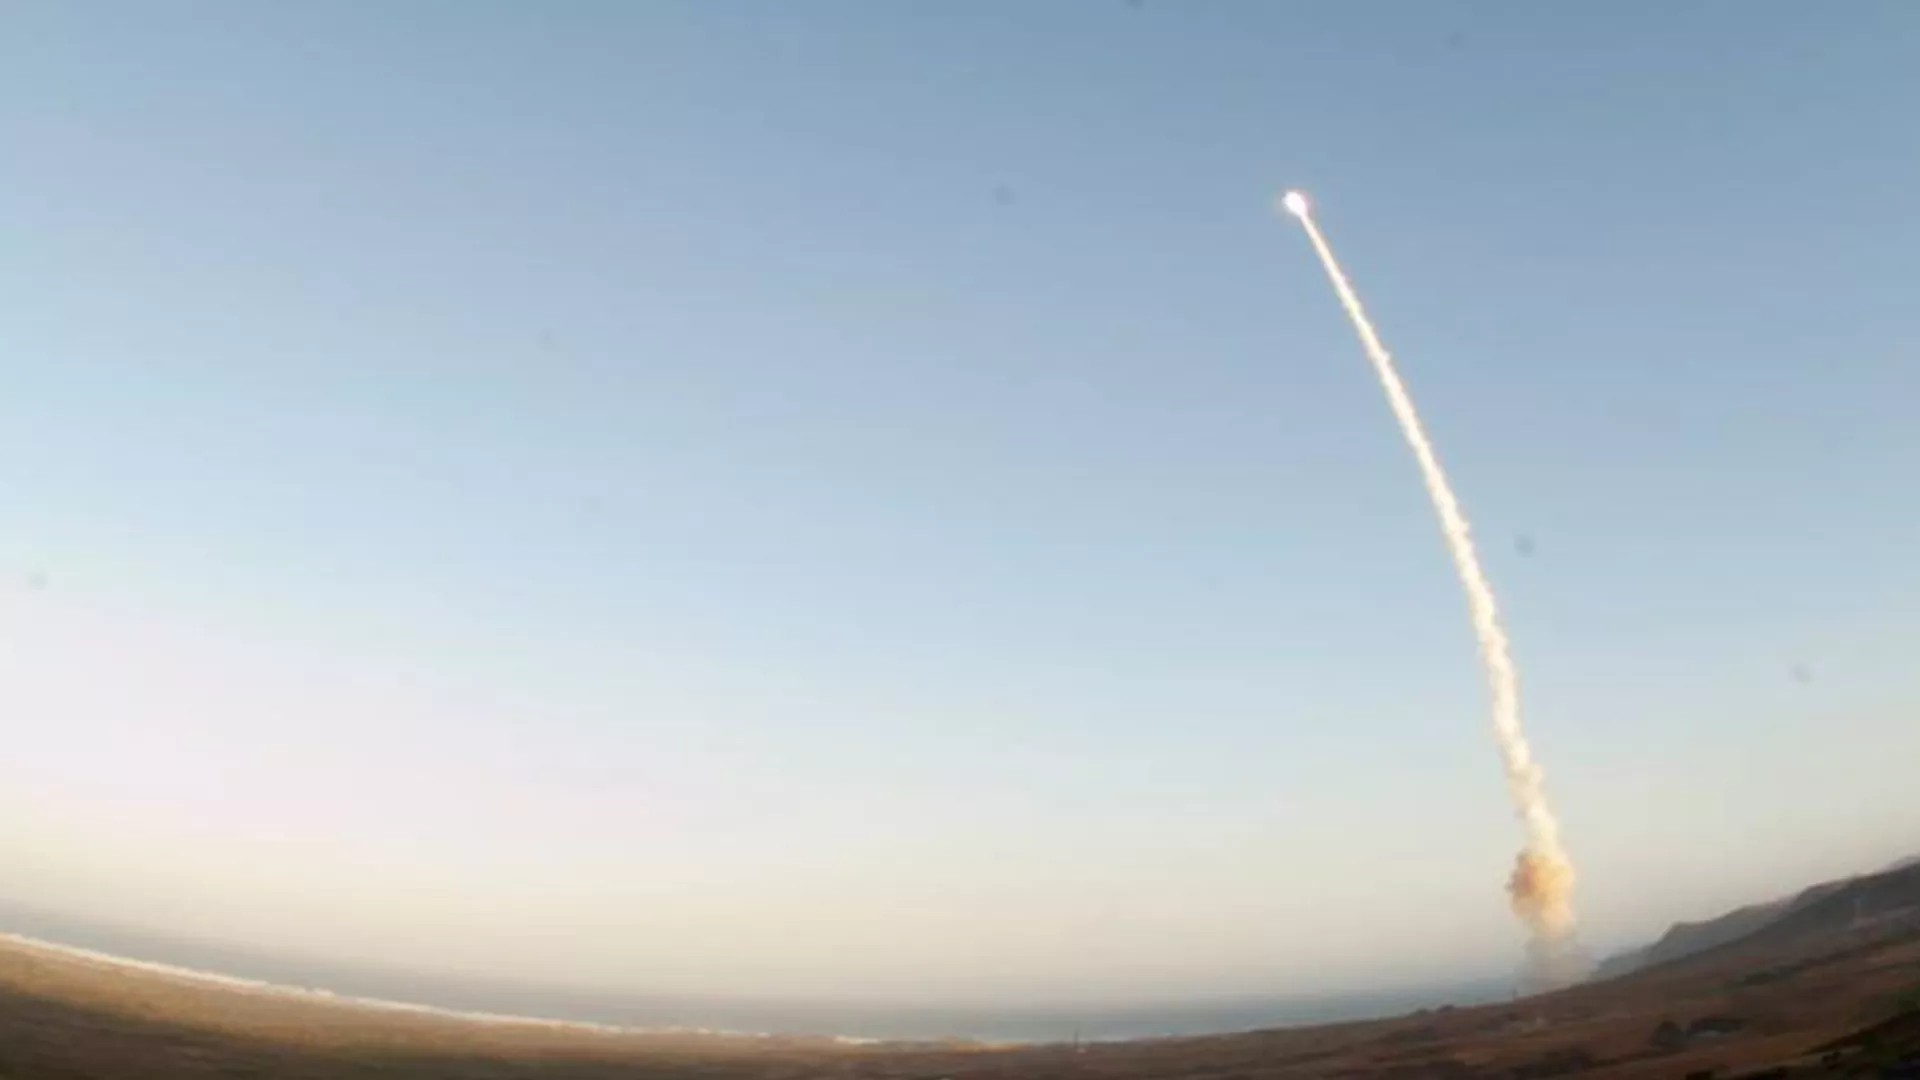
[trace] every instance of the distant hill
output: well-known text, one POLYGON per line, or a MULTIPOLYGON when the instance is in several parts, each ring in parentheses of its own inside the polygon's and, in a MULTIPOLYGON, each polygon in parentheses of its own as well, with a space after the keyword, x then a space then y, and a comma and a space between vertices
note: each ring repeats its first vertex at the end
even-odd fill
POLYGON ((1920 916, 1920 862, 1898 869, 1815 887, 1806 892, 1777 917, 1754 932, 1721 948, 1775 949, 1842 933, 1888 920, 1920 916))
POLYGON ((1652 944, 1608 958, 1598 968, 1595 977, 1599 979, 1613 978, 1656 965, 1684 958, 1742 938, 1759 930, 1780 916, 1794 901, 1784 899, 1740 908, 1706 921, 1676 923, 1652 944))
POLYGON ((1819 883, 1790 898, 1746 906, 1702 922, 1676 923, 1653 944, 1613 956, 1601 964, 1594 978, 1608 979, 1731 946, 1771 947, 1828 933, 1843 932, 1858 921, 1920 908, 1920 855, 1899 861, 1880 873, 1819 883))

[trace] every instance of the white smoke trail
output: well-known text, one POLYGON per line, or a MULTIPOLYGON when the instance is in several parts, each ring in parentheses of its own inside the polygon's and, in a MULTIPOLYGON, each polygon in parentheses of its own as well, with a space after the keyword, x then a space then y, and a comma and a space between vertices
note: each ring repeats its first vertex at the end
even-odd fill
POLYGON ((1492 697, 1492 721, 1511 799, 1524 823, 1527 840, 1508 885, 1513 907, 1531 931, 1539 973, 1556 981, 1569 975, 1564 966, 1573 960, 1570 945, 1576 918, 1571 903, 1573 867, 1561 843, 1559 825, 1544 793, 1542 772, 1534 760, 1521 725, 1516 671, 1491 587, 1480 564, 1468 524, 1415 410, 1413 401, 1352 286, 1311 215, 1305 196, 1291 191, 1283 199, 1283 207, 1300 221, 1357 333, 1418 464, 1466 597, 1492 697))

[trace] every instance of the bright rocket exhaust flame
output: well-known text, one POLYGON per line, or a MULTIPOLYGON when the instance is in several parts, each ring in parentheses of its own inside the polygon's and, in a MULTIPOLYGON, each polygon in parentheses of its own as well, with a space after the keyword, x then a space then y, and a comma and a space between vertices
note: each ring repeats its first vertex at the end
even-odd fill
POLYGON ((1572 937, 1576 920, 1571 902, 1575 871, 1561 841, 1559 825, 1544 792, 1542 772, 1534 760, 1521 725, 1516 671, 1491 587, 1480 564, 1467 521, 1419 419, 1412 400, 1357 295, 1311 215, 1304 194, 1290 190, 1281 201, 1286 211, 1300 221, 1358 336, 1418 464, 1465 595, 1491 693, 1493 729, 1501 757, 1510 796, 1525 826, 1525 844, 1507 885, 1513 909, 1529 930, 1534 979, 1547 984, 1564 983, 1585 973, 1572 937))

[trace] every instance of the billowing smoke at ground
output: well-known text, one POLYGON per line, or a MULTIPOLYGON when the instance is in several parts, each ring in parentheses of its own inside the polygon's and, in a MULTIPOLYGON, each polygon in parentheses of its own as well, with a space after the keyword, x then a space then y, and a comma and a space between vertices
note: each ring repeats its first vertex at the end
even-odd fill
POLYGON ((1467 601, 1492 699, 1492 724, 1511 799, 1525 826, 1526 842, 1507 885, 1512 907, 1528 929, 1531 980, 1536 986, 1561 984, 1585 974, 1574 939, 1575 917, 1572 905, 1573 866, 1561 843, 1558 822, 1545 795, 1542 776, 1520 724, 1517 674, 1493 592, 1478 559, 1468 523, 1414 407, 1413 401, 1353 288, 1313 218, 1304 194, 1289 191, 1281 201, 1285 210, 1300 221, 1350 319, 1418 465, 1467 601))
POLYGON ((1541 990, 1566 985, 1584 978, 1593 968, 1593 960, 1579 945, 1575 937, 1575 917, 1570 903, 1574 882, 1574 870, 1564 854, 1544 854, 1529 847, 1518 854, 1507 887, 1513 911, 1529 929, 1527 977, 1528 989, 1541 990))

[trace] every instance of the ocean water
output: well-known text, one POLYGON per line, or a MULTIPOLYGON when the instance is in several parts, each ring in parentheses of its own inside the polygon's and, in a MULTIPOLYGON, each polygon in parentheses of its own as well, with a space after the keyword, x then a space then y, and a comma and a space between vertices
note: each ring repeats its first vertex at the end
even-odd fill
POLYGON ((1440 986, 1330 995, 1248 996, 1135 1005, 999 1007, 760 1001, 607 993, 452 978, 291 959, 138 931, 101 926, 13 907, 0 900, 0 931, 52 946, 86 951, 98 963, 108 958, 240 981, 254 993, 281 988, 493 1018, 514 1017, 650 1030, 697 1030, 754 1034, 817 1035, 893 1041, 964 1038, 1003 1042, 1095 1041, 1218 1033, 1392 1016, 1443 1005, 1469 1005, 1505 999, 1514 992, 1511 980, 1483 980, 1440 986))

